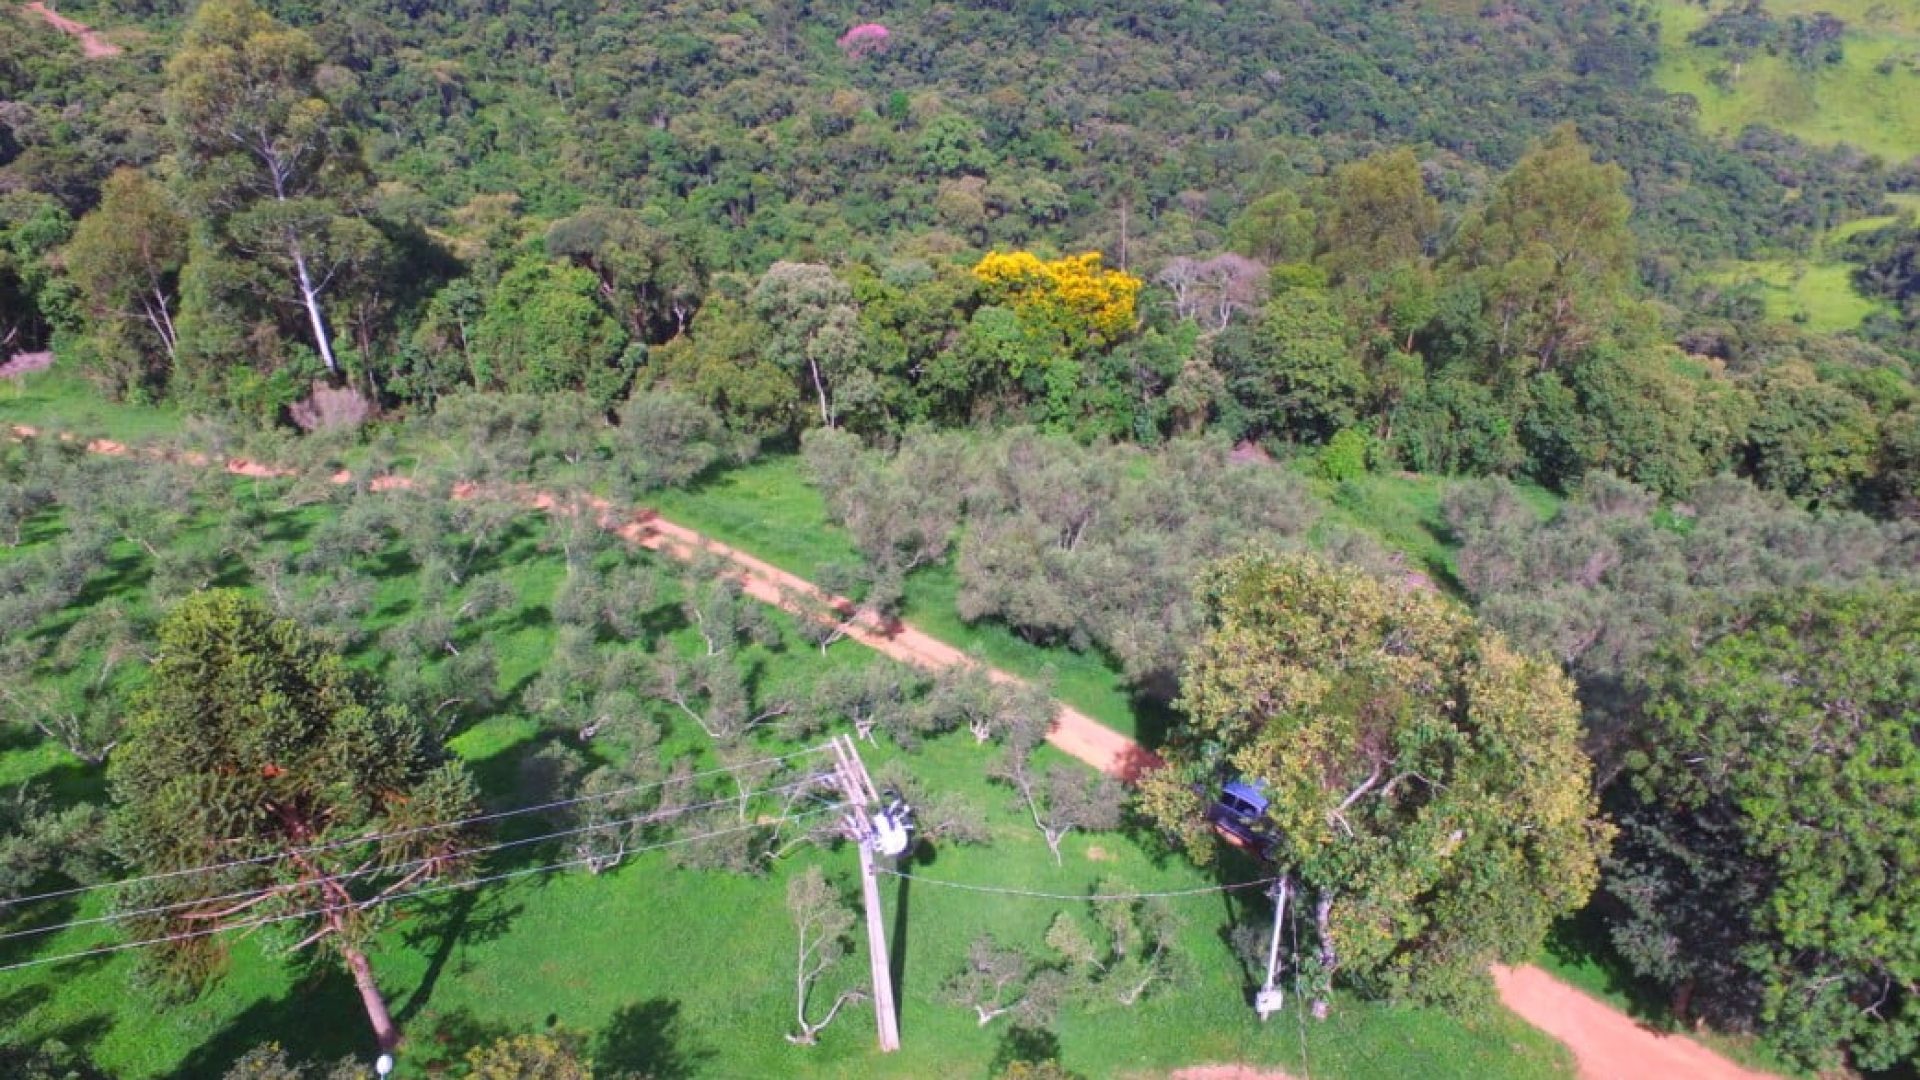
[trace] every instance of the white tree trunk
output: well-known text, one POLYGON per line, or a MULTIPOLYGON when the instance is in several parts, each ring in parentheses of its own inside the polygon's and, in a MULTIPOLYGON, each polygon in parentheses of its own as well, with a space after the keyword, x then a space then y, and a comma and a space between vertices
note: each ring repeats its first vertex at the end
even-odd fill
POLYGON ((827 394, 817 360, 810 358, 808 362, 813 383, 817 394, 823 426, 830 428, 835 426, 827 394))
POLYGON ((339 375, 339 368, 331 347, 328 333, 319 299, 319 291, 314 285, 302 250, 297 238, 290 238, 290 253, 294 263, 303 303, 309 315, 316 346, 329 373, 339 375))

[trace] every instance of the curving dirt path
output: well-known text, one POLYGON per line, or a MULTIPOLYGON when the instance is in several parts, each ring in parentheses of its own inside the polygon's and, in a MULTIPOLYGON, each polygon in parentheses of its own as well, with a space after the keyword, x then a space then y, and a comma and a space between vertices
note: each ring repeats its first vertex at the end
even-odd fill
MULTIPOLYGON (((619 535, 642 546, 686 561, 705 555, 724 559, 738 569, 743 588, 749 595, 804 617, 820 618, 823 611, 836 613, 846 637, 904 663, 929 671, 978 666, 976 662, 961 651, 898 620, 880 621, 847 599, 822 592, 810 582, 648 511, 643 511, 615 529, 619 535)), ((1123 780, 1131 780, 1160 760, 1140 744, 1071 707, 1060 703, 1047 740, 1067 753, 1123 780)), ((1018 677, 996 668, 985 667, 987 676, 997 682, 1022 683, 1018 677)))
POLYGON ((23 10, 39 17, 56 30, 76 38, 85 57, 93 59, 111 58, 122 54, 122 48, 106 40, 100 33, 77 21, 61 15, 47 7, 43 0, 34 0, 24 5, 23 10))
MULTIPOLYGON (((677 559, 718 558, 733 566, 746 594, 806 618, 830 621, 844 629, 846 638, 927 671, 978 664, 952 646, 897 620, 883 624, 848 600, 822 591, 808 581, 644 509, 618 509, 606 500, 531 489, 503 491, 463 483, 452 490, 456 500, 499 493, 544 513, 594 513, 602 525, 628 541, 677 559)), ((1653 1032, 1609 1005, 1558 980, 1537 966, 1495 967, 1492 971, 1501 1002, 1523 1019, 1562 1042, 1573 1052, 1581 1080, 1649 1080, 1673 1076, 1695 1080, 1772 1080, 1770 1075, 1743 1068, 1686 1037, 1653 1032)), ((1062 703, 1047 739, 1061 750, 1112 775, 1130 780, 1159 762, 1151 750, 1062 703)), ((1239 1065, 1200 1066, 1173 1073, 1174 1080, 1287 1080, 1286 1075, 1239 1065)), ((258 478, 289 477, 297 472, 237 458, 218 463, 229 474, 258 478)), ((373 491, 412 488, 408 477, 387 474, 370 480, 373 491)), ((89 451, 123 456, 135 451, 111 440, 92 440, 89 451)), ((1021 682, 1014 674, 987 666, 986 673, 996 681, 1021 682)), ((36 437, 36 429, 15 424, 10 430, 17 437, 36 437)), ((215 464, 208 456, 185 454, 179 459, 202 465, 215 464)), ((343 471, 329 477, 336 485, 351 482, 352 475, 343 471)))
POLYGON ((1575 1056, 1580 1080, 1640 1080, 1658 1077, 1687 1078, 1691 1080, 1773 1080, 1770 1074, 1744 1068, 1685 1036, 1655 1033, 1621 1012, 1533 966, 1509 967, 1495 965, 1492 972, 1503 1004, 1527 1021, 1567 1045, 1575 1056))
MULTIPOLYGON (((498 490, 466 482, 451 489, 456 500, 486 495, 503 496, 542 513, 593 513, 602 525, 629 542, 683 561, 715 557, 733 567, 746 595, 797 615, 839 627, 845 638, 925 671, 978 666, 967 654, 898 620, 881 621, 844 597, 826 593, 804 579, 739 550, 666 519, 649 509, 619 509, 603 498, 571 496, 537 489, 498 490)), ((1047 739, 1064 752, 1126 781, 1160 762, 1150 750, 1079 711, 1061 703, 1047 739)), ((294 476, 298 472, 235 457, 218 463, 229 474, 259 479, 294 476)), ((368 486, 376 491, 411 488, 412 479, 397 474, 373 477, 368 486)), ((119 456, 136 452, 122 443, 97 438, 86 445, 90 452, 119 456)), ((996 682, 1020 683, 1019 676, 989 666, 985 673, 996 682)), ((215 461, 203 455, 181 454, 179 460, 210 467, 215 461)), ((31 438, 40 434, 35 428, 16 424, 10 429, 16 437, 31 438)), ((335 484, 351 483, 352 475, 344 470, 328 478, 335 484)))

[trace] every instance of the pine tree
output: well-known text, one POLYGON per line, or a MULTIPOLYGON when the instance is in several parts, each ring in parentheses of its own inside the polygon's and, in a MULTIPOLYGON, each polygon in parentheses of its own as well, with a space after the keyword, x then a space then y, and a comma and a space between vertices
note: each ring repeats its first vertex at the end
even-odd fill
POLYGON ((192 934, 145 953, 165 982, 194 990, 215 975, 226 938, 210 931, 257 926, 275 928, 291 950, 318 944, 330 949, 350 970, 381 1047, 391 1049, 400 1037, 366 954, 387 907, 382 900, 453 871, 470 843, 464 831, 439 826, 471 815, 477 798, 469 775, 436 744, 418 718, 380 703, 368 685, 304 630, 243 593, 218 589, 183 600, 159 627, 160 655, 132 709, 127 736, 110 764, 115 846, 139 875, 165 875, 126 891, 125 908, 150 912, 128 921, 133 939, 192 934))

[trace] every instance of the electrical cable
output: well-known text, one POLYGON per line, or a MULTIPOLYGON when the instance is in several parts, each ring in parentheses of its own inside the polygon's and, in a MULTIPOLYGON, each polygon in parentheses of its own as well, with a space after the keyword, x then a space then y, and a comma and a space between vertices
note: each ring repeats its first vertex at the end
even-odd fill
POLYGON ((1272 877, 1222 885, 1180 890, 1123 894, 1069 894, 1051 893, 992 886, 983 886, 938 879, 920 877, 910 873, 876 866, 876 873, 964 891, 1066 901, 1118 901, 1180 897, 1233 891, 1272 883, 1280 879, 1272 877))
MULTIPOLYGON (((539 867, 508 871, 484 877, 426 887, 354 904, 334 904, 304 911, 265 917, 211 928, 116 944, 48 957, 42 957, 0 966, 0 973, 155 945, 195 939, 236 930, 251 929, 275 923, 322 915, 349 909, 360 910, 417 897, 481 886, 515 878, 558 871, 595 862, 594 856, 560 862, 539 867)), ((621 859, 648 851, 690 843, 805 818, 840 809, 846 804, 842 803, 799 814, 787 815, 772 823, 756 822, 689 837, 682 837, 622 852, 621 859)))
MULTIPOLYGON (((671 820, 687 813, 730 804, 756 796, 789 792, 807 787, 828 778, 831 774, 814 774, 794 782, 664 811, 657 810, 623 819, 582 826, 490 844, 445 855, 426 856, 391 865, 377 865, 326 877, 326 881, 344 881, 381 873, 394 873, 446 859, 462 860, 509 848, 533 844, 568 836, 619 828, 627 825, 671 820)), ((88 925, 119 921, 209 904, 263 898, 287 886, 273 885, 238 891, 223 895, 178 901, 167 904, 1 933, 0 942, 62 931, 88 925)), ((301 884, 317 885, 318 881, 301 884)))
POLYGON ((262 855, 101 883, 0 900, 0 904, 11 906, 70 896, 102 889, 123 887, 144 882, 211 872, 299 855, 314 854, 345 847, 470 825, 524 814, 550 810, 734 772, 764 764, 773 764, 812 754, 826 752, 827 746, 818 746, 787 754, 644 784, 530 806, 486 813, 452 821, 432 823, 384 833, 375 833, 262 855))

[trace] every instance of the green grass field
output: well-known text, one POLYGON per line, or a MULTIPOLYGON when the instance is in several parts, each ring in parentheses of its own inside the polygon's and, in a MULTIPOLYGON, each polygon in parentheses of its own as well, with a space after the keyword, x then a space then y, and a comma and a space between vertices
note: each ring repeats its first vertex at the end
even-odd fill
MULTIPOLYGON (((876 770, 897 757, 921 785, 963 796, 988 812, 995 841, 987 848, 934 850, 913 869, 928 880, 886 889, 902 989, 904 1052, 883 1058, 873 1050, 871 1011, 854 1009, 813 1048, 790 1047, 792 934, 783 906, 785 878, 812 861, 850 885, 852 852, 803 848, 761 879, 674 868, 656 852, 597 878, 578 871, 536 876, 405 906, 374 950, 380 979, 413 1039, 403 1060, 411 1074, 489 1034, 561 1026, 587 1035, 602 1067, 646 1069, 656 1076, 989 1076, 1013 1054, 1051 1053, 1086 1076, 1150 1075, 1178 1065, 1209 1061, 1253 1061, 1316 1076, 1538 1077, 1568 1074, 1565 1051, 1505 1013, 1467 1022, 1433 1011, 1343 999, 1324 1025, 1291 1014, 1262 1027, 1246 1004, 1247 975, 1222 940, 1226 924, 1247 914, 1244 901, 1211 894, 1175 901, 1184 920, 1182 972, 1176 986, 1130 1010, 1088 1003, 1069 1007, 1048 1032, 1016 1034, 1001 1021, 984 1028, 937 993, 977 933, 1036 948, 1051 918, 1074 902, 953 891, 934 880, 1080 895, 1104 878, 1141 890, 1187 889, 1216 883, 1140 835, 1070 836, 1057 868, 1038 834, 983 772, 989 752, 962 736, 934 740, 910 756, 885 746, 868 754, 876 770)), ((369 1038, 351 986, 335 966, 300 967, 269 956, 270 941, 238 941, 230 971, 203 997, 164 1006, 133 986, 134 959, 122 953, 0 975, 0 1040, 19 1044, 59 1037, 122 1077, 215 1077, 246 1048, 272 1038, 305 1056, 367 1053, 369 1038)), ((544 664, 553 640, 544 608, 563 574, 559 556, 542 545, 544 523, 529 516, 487 560, 517 588, 519 603, 486 624, 499 652, 503 706, 453 738, 496 807, 524 803, 518 760, 552 737, 517 707, 513 692, 544 664)), ((732 519, 728 539, 794 567, 836 555, 830 533, 804 526, 819 504, 791 481, 792 462, 773 459, 662 506, 704 528, 732 519)), ((9 733, 0 744, 0 783, 42 780, 62 799, 99 797, 99 775, 34 739, 9 733)), ((825 654, 798 644, 764 653, 766 679, 803 689, 826 668, 886 662, 844 643, 825 654)), ((0 964, 112 943, 109 928, 98 926, 0 944, 0 964)), ((417 598, 408 574, 382 579, 370 623, 375 629, 403 618, 417 598)), ((276 541, 298 547, 326 509, 305 508, 276 517, 276 541)), ((89 596, 143 604, 144 575, 134 567, 89 596)), ((530 867, 568 857, 555 848, 521 852, 489 869, 530 867)), ((1072 690, 1072 658, 1035 651, 1021 662, 1058 667, 1062 693, 1072 690)), ((705 737, 685 724, 668 733, 666 746, 706 754, 705 737)), ((73 919, 103 911, 100 897, 42 914, 73 919)), ((943 584, 927 576, 915 602, 938 608, 943 584)), ((278 484, 245 482, 248 497, 273 503, 278 484)), ((864 965, 856 951, 836 978, 857 979, 864 965)), ((208 520, 178 542, 207 543, 208 520)), ((55 411, 35 414, 48 427, 71 425, 55 411)), ((358 661, 377 671, 384 657, 368 648, 358 661)), ((33 534, 43 544, 58 532, 46 521, 33 534)), ((1096 697, 1097 677, 1075 692, 1096 697)))
MULTIPOLYGON (((803 577, 816 578, 822 566, 857 558, 843 532, 829 522, 823 499, 807 483, 798 457, 770 454, 686 490, 658 492, 653 501, 661 514, 803 577)), ((966 623, 956 612, 959 579, 950 564, 921 569, 909 578, 903 614, 913 625, 991 664, 1050 684, 1057 697, 1122 732, 1150 739, 1166 721, 1164 708, 1137 696, 1102 654, 1033 645, 994 620, 966 623)), ((1440 506, 1449 478, 1401 474, 1371 474, 1339 486, 1302 473, 1323 500, 1328 520, 1369 532, 1406 557, 1408 566, 1447 588, 1454 586, 1453 552, 1457 546, 1443 519, 1440 506)), ((1523 496, 1546 518, 1561 500, 1534 485, 1522 485, 1523 496)))
POLYGON ((1840 333, 1857 329, 1865 318, 1885 306, 1856 292, 1852 279, 1853 266, 1841 262, 1788 259, 1733 261, 1711 278, 1724 285, 1757 285, 1771 319, 1798 324, 1815 333, 1840 333))
POLYGON ((1777 321, 1794 323, 1816 333, 1846 333, 1857 329, 1868 316, 1887 309, 1886 303, 1860 294, 1853 281, 1855 265, 1843 260, 1841 244, 1855 236, 1896 223, 1920 210, 1920 193, 1900 192, 1885 196, 1896 212, 1856 219, 1834 227, 1818 238, 1809 255, 1749 260, 1728 260, 1707 278, 1710 282, 1727 286, 1749 286, 1757 288, 1768 316, 1777 321))
POLYGON ((23 425, 88 437, 109 437, 127 441, 152 439, 178 435, 187 423, 174 408, 125 405, 109 402, 81 378, 56 368, 22 377, 0 379, 0 427, 23 425))
MULTIPOLYGON (((817 579, 823 566, 858 559, 843 531, 829 523, 824 500, 807 482, 798 456, 768 455, 683 491, 661 491, 653 499, 662 515, 807 579, 817 579)), ((949 565, 922 569, 909 579, 902 615, 915 626, 991 664, 1027 677, 1048 682, 1056 696, 1118 730, 1137 736, 1143 734, 1142 712, 1148 713, 1147 725, 1154 723, 1152 707, 1138 704, 1115 668, 1098 654, 1033 646, 997 622, 964 623, 955 611, 958 580, 949 565)))
POLYGON ((1699 104, 1701 122, 1708 130, 1735 133, 1751 124, 1765 124, 1819 144, 1849 143, 1898 163, 1920 153, 1920 33, 1920 9, 1903 0, 1767 0, 1766 8, 1776 19, 1827 11, 1846 21, 1843 62, 1811 72, 1796 69, 1781 57, 1759 53, 1745 62, 1728 90, 1710 82, 1709 74, 1727 63, 1716 51, 1689 45, 1686 37, 1706 20, 1709 13, 1690 0, 1655 0, 1662 27, 1661 57, 1654 77, 1663 90, 1691 95, 1699 104))
MULTIPOLYGON (((1404 554, 1408 569, 1423 574, 1441 588, 1458 593, 1455 558, 1459 544, 1444 520, 1443 501, 1452 479, 1404 472, 1369 474, 1336 484, 1302 469, 1304 474, 1330 507, 1327 520, 1372 534, 1391 550, 1404 554)), ((1557 494, 1528 482, 1516 485, 1521 497, 1544 519, 1551 517, 1563 500, 1557 494)))

